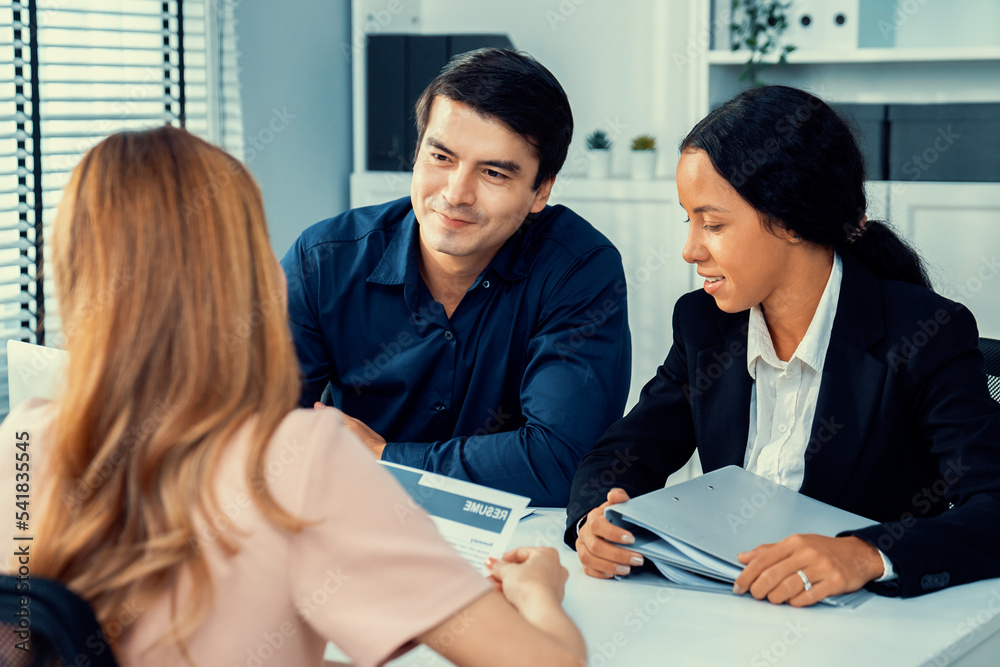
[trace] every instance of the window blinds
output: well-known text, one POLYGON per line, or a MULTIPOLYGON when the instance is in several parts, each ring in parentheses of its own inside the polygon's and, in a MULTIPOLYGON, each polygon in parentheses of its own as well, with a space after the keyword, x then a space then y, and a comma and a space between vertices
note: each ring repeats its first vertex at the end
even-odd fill
POLYGON ((239 97, 235 24, 231 0, 14 0, 0 9, 0 145, 0 409, 0 416, 7 413, 6 340, 11 338, 59 347, 61 334, 52 273, 46 261, 50 230, 61 192, 73 168, 88 149, 109 133, 170 123, 181 126, 242 158, 242 127, 239 97))

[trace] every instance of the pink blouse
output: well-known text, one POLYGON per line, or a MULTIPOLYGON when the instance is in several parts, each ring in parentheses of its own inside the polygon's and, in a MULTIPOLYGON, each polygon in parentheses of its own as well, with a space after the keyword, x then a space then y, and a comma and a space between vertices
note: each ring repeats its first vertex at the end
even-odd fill
MULTIPOLYGON (((221 511, 216 517, 205 517, 198 540, 208 558, 215 587, 214 607, 188 642, 188 651, 198 665, 321 665, 326 641, 333 641, 359 665, 382 664, 415 636, 437 625, 490 590, 492 586, 443 541, 430 519, 415 507, 407 494, 342 425, 339 415, 331 410, 295 410, 286 417, 272 439, 266 457, 266 478, 277 502, 297 516, 317 522, 295 534, 284 531, 265 518, 251 498, 245 472, 252 422, 243 428, 223 456, 215 488, 221 511), (234 537, 241 550, 228 558, 216 542, 220 532, 234 537)), ((169 597, 166 593, 147 609, 128 604, 106 630, 120 637, 123 665, 187 665, 173 643, 153 646, 169 629, 169 597)), ((56 410, 47 402, 31 401, 13 411, 0 428, 0 440, 12 458, 16 432, 29 431, 33 490, 43 485, 46 443, 56 410)), ((13 498, 13 475, 0 472, 1 497, 13 498)), ((179 609, 193 584, 185 572, 179 584, 179 609)), ((34 505, 34 513, 47 510, 34 505)))

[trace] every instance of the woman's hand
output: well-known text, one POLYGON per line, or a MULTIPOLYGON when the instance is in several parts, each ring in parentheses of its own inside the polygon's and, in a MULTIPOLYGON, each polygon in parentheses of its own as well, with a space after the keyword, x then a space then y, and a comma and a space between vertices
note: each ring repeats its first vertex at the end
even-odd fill
POLYGON ((812 534, 795 534, 775 544, 761 545, 750 551, 738 554, 738 560, 747 565, 734 583, 734 593, 741 594, 748 591, 759 600, 766 598, 774 604, 788 603, 797 607, 812 605, 827 597, 855 591, 884 574, 884 566, 876 548, 858 537, 844 537, 834 538, 812 534), (801 570, 810 584, 810 589, 806 591, 806 581, 798 574, 801 570))
POLYGON ((576 543, 579 558, 587 575, 598 578, 610 578, 616 575, 628 575, 632 566, 641 566, 644 558, 639 554, 621 547, 620 544, 633 544, 634 538, 630 532, 614 525, 605 518, 604 510, 609 507, 629 500, 628 496, 622 489, 616 488, 609 491, 606 502, 588 513, 587 518, 580 530, 576 543))
POLYGON ((547 598, 557 605, 562 601, 564 594, 564 586, 569 573, 560 563, 558 553, 555 549, 522 547, 503 554, 502 560, 488 559, 486 563, 491 572, 492 577, 499 585, 501 591, 511 604, 523 613, 524 608, 542 602, 547 598))
POLYGON ((551 548, 532 548, 524 547, 506 553, 500 561, 489 559, 487 565, 494 581, 503 593, 490 592, 474 601, 467 607, 416 638, 456 665, 463 667, 506 667, 510 665, 537 665, 575 667, 586 664, 586 645, 578 629, 560 606, 569 572, 560 564, 558 552, 551 548))

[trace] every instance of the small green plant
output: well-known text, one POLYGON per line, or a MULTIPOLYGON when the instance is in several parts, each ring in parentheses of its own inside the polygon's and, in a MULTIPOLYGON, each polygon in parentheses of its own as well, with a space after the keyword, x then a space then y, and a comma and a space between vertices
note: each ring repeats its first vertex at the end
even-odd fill
POLYGON ((655 150, 656 146, 656 139, 651 135, 645 134, 635 137, 632 141, 632 150, 637 151, 646 151, 655 150))
POLYGON ((613 146, 605 131, 598 129, 587 136, 586 141, 587 148, 591 150, 608 150, 613 146))
POLYGON ((764 60, 775 48, 779 51, 778 64, 783 65, 787 63, 787 54, 795 50, 796 46, 788 45, 778 48, 781 36, 788 26, 786 11, 792 3, 779 0, 732 0, 731 51, 737 51, 745 48, 749 53, 744 69, 739 78, 743 81, 747 81, 753 86, 764 85, 759 73, 770 64, 764 60))

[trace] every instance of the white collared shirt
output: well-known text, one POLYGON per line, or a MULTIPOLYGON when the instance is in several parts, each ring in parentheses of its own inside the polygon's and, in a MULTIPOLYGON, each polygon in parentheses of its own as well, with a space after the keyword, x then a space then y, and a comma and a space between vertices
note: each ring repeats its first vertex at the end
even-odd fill
MULTIPOLYGON (((823 369, 838 305, 843 272, 842 260, 835 252, 833 266, 815 313, 804 337, 788 361, 784 362, 777 357, 766 323, 763 311, 759 305, 752 308, 749 316, 747 370, 754 381, 751 392, 749 432, 744 464, 745 469, 796 491, 800 490, 803 482, 805 459, 820 389, 823 369)), ((892 564, 883 552, 878 550, 884 569, 883 575, 875 581, 880 582, 897 578, 892 564)))
POLYGON ((776 355, 762 309, 759 305, 752 308, 749 316, 747 369, 754 382, 751 389, 749 432, 744 464, 746 469, 796 491, 801 488, 804 476, 805 453, 808 445, 820 389, 823 368, 838 304, 843 271, 841 258, 835 253, 831 272, 815 313, 804 337, 788 361, 781 361, 776 355))

